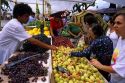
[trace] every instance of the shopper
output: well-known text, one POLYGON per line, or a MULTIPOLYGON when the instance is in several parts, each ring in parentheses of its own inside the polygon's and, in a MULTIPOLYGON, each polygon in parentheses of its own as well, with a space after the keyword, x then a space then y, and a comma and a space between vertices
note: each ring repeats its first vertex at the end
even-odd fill
MULTIPOLYGON (((100 61, 99 62, 105 65, 110 65, 111 59, 112 56, 111 56, 113 52, 113 44, 110 38, 104 35, 104 31, 102 27, 98 24, 93 24, 87 28, 89 29, 88 32, 88 33, 90 37, 91 38, 90 43, 88 47, 82 51, 78 52, 71 52, 71 56, 80 57, 85 57, 89 59, 90 60, 92 58, 98 58, 96 59, 100 61)), ((99 70, 102 74, 108 81, 109 78, 108 77, 109 73, 102 71, 99 70)))
POLYGON ((34 21, 37 20, 35 16, 35 13, 33 11, 29 17, 29 19, 27 23, 28 25, 29 23, 34 21))
POLYGON ((91 64, 92 64, 97 68, 104 71, 111 73, 111 78, 110 83, 125 83, 125 13, 118 13, 117 15, 116 13, 115 19, 114 26, 116 33, 121 37, 119 37, 117 45, 112 56, 112 58, 111 65, 109 66, 104 65, 100 63, 100 62, 95 59, 91 60, 91 64))
POLYGON ((46 48, 55 50, 56 48, 55 46, 51 46, 39 41, 39 40, 32 38, 32 36, 28 34, 27 33, 24 28, 22 24, 25 23, 27 23, 28 20, 31 12, 32 12, 32 9, 26 4, 20 3, 22 4, 19 4, 15 5, 14 9, 13 10, 13 19, 8 22, 3 28, 0 34, 0 64, 3 64, 4 61, 8 60, 8 59, 12 53, 14 53, 17 49, 21 42, 24 42, 22 41, 27 40, 31 42, 32 44, 37 45, 43 48, 46 48))
POLYGON ((87 28, 89 24, 90 26, 94 23, 97 24, 95 23, 99 23, 98 22, 95 16, 91 13, 86 13, 88 14, 85 14, 83 19, 84 21, 84 32, 87 32, 88 29, 87 28))
MULTIPOLYGON (((84 18, 89 16, 92 17, 96 18, 97 21, 102 27, 105 32, 107 31, 107 28, 108 26, 106 21, 104 21, 100 14, 87 11, 89 12, 85 14, 84 17, 84 18)), ((91 19, 90 20, 91 22, 91 19)))
POLYGON ((118 39, 118 35, 116 34, 114 26, 114 22, 113 18, 110 18, 109 22, 108 23, 108 29, 106 33, 106 36, 110 36, 108 37, 112 40, 113 44, 113 48, 115 48, 117 44, 118 39))

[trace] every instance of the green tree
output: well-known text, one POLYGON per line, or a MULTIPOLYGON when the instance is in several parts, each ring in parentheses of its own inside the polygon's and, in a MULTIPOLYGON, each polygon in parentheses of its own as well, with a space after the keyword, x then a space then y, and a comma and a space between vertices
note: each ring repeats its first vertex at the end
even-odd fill
POLYGON ((2 11, 6 11, 11 10, 10 6, 8 2, 8 0, 1 0, 1 7, 2 11))

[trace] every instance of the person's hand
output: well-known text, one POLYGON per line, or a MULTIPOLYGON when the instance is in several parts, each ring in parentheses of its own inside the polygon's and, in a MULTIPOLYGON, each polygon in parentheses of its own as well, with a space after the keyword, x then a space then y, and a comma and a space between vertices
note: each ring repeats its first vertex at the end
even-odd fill
POLYGON ((100 62, 95 59, 93 59, 90 61, 92 65, 99 69, 100 68, 103 66, 100 62))
POLYGON ((57 50, 57 47, 53 45, 51 45, 51 50, 57 50))

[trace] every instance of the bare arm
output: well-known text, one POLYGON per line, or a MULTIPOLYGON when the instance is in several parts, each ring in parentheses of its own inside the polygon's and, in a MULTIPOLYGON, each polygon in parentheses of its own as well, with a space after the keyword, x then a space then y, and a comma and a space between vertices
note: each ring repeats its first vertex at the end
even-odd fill
POLYGON ((91 62, 91 64, 95 66, 97 68, 104 71, 111 73, 115 73, 115 72, 112 67, 113 66, 109 66, 103 65, 98 61, 96 59, 92 59, 91 62))
POLYGON ((51 36, 54 36, 52 28, 50 26, 50 32, 51 36))
POLYGON ((42 48, 47 48, 52 50, 56 50, 56 47, 51 45, 49 45, 34 38, 29 38, 28 41, 35 45, 40 46, 42 48))

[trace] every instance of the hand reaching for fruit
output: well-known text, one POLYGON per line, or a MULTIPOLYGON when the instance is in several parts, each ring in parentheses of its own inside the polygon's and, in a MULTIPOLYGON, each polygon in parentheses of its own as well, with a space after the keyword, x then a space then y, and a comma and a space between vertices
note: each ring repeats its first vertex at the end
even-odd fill
POLYGON ((103 65, 98 61, 95 59, 93 59, 90 61, 92 65, 99 69, 102 68, 103 65))
POLYGON ((51 50, 57 50, 59 48, 54 45, 52 45, 51 48, 51 50))

